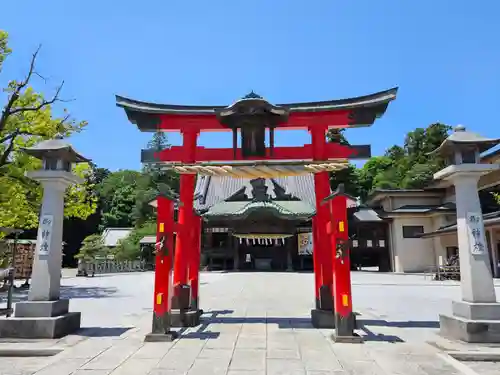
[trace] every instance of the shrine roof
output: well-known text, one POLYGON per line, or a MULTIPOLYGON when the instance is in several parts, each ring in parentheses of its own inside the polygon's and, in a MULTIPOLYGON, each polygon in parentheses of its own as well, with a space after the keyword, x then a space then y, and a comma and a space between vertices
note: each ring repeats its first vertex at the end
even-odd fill
POLYGON ((236 218, 234 217, 244 218, 256 211, 260 212, 267 211, 274 215, 285 219, 289 218, 294 219, 307 219, 315 215, 315 209, 305 202, 299 200, 297 201, 223 201, 218 203, 213 206, 205 213, 201 216, 208 218, 236 218))
POLYGON ((68 161, 73 162, 88 162, 91 160, 86 158, 76 151, 72 145, 65 141, 57 138, 55 139, 43 140, 32 147, 24 148, 20 149, 28 154, 36 158, 41 159, 50 155, 56 156, 68 161))
POLYGON ((387 215, 400 214, 424 214, 440 212, 446 213, 445 212, 453 213, 456 211, 456 207, 454 203, 449 202, 441 205, 404 205, 393 210, 389 211, 385 211, 382 213, 387 215))
POLYGON ((129 236, 133 229, 134 228, 105 228, 102 234, 102 238, 103 240, 104 246, 110 247, 114 247, 117 246, 119 241, 124 239, 129 236))
MULTIPOLYGON (((379 111, 381 116, 386 108, 389 102, 395 99, 398 88, 396 87, 384 91, 362 96, 342 99, 322 101, 276 104, 275 106, 283 108, 291 112, 318 112, 323 111, 346 110, 368 107, 380 107, 379 111)), ((126 109, 128 116, 132 113, 155 114, 194 115, 211 115, 215 116, 216 112, 229 107, 226 105, 210 105, 206 106, 192 105, 184 105, 162 104, 136 100, 116 95, 116 106, 126 109)))
MULTIPOLYGON (((252 188, 250 182, 252 178, 236 178, 228 176, 202 176, 198 175, 195 191, 195 198, 194 205, 196 210, 201 211, 207 210, 214 205, 227 199, 239 192, 243 194, 251 195, 252 188)), ((283 192, 310 205, 315 208, 314 174, 304 174, 306 175, 279 177, 265 180, 268 187, 268 191, 272 198, 279 200, 280 193, 283 192)))
MULTIPOLYGON (((420 238, 430 238, 452 233, 456 232, 457 228, 457 224, 455 222, 454 224, 443 226, 436 230, 431 232, 427 232, 420 235, 420 238)), ((500 211, 495 211, 497 212, 492 212, 487 214, 483 214, 483 223, 486 229, 487 228, 500 224, 500 211)))
POLYGON ((500 138, 488 138, 472 132, 466 130, 464 126, 458 125, 454 130, 441 144, 438 148, 429 153, 430 155, 439 154, 445 155, 455 153, 456 146, 465 145, 476 145, 480 153, 487 151, 496 146, 500 143, 500 138))
POLYGON ((353 213, 353 216, 355 220, 362 222, 382 222, 383 220, 378 214, 376 211, 370 208, 366 207, 359 207, 357 211, 353 213))

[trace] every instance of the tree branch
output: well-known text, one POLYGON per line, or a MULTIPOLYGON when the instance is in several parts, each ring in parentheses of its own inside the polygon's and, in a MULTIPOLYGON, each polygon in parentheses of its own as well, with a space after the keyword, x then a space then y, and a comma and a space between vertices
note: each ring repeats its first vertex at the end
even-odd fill
POLYGON ((58 88, 55 94, 52 98, 51 100, 44 100, 38 105, 34 107, 22 107, 10 110, 10 115, 13 115, 19 113, 29 112, 33 111, 37 112, 45 107, 50 105, 58 101, 62 102, 63 100, 60 99, 59 96, 60 93, 64 84, 63 80, 61 84, 58 88))
POLYGON ((0 117, 0 132, 4 130, 8 119, 11 114, 12 116, 12 109, 16 101, 19 97, 23 89, 27 86, 31 79, 34 72, 37 57, 39 52, 41 48, 40 44, 35 52, 32 56, 28 73, 26 77, 23 81, 16 85, 5 107, 4 108, 0 117))
POLYGON ((2 138, 0 138, 0 144, 2 144, 10 139, 14 138, 19 134, 17 130, 12 133, 2 138))
POLYGON ((10 154, 13 150, 14 146, 15 135, 13 138, 11 138, 10 142, 6 149, 0 157, 0 168, 8 163, 7 162, 7 161, 10 154))
MULTIPOLYGON (((18 129, 2 138, 0 138, 0 144, 1 144, 10 140, 9 145, 0 157, 0 168, 8 163, 7 162, 9 155, 14 149, 14 142, 16 137, 21 135, 34 136, 38 136, 43 137, 47 134, 39 134, 31 132, 26 131, 22 131, 18 129)), ((60 127, 70 118, 69 114, 62 118, 61 120, 56 126, 58 133, 61 133, 60 127)))

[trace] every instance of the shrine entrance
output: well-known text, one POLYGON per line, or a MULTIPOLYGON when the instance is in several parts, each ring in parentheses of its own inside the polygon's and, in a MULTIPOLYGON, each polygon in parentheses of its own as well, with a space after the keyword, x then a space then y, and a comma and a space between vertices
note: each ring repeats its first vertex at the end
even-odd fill
MULTIPOLYGON (((199 305, 199 276, 202 221, 207 212, 199 212, 194 208, 196 179, 205 176, 212 178, 222 177, 248 180, 253 188, 253 197, 236 196, 224 203, 237 203, 240 215, 251 215, 256 212, 262 213, 255 219, 269 223, 262 214, 283 218, 289 209, 268 194, 265 179, 277 180, 285 177, 309 175, 314 183, 314 206, 312 212, 301 212, 311 219, 314 244, 313 252, 315 308, 311 310, 312 324, 318 328, 336 328, 336 338, 340 341, 357 341, 354 335, 355 319, 352 309, 347 221, 347 199, 341 186, 333 194, 330 188, 329 173, 347 167, 350 159, 366 159, 371 156, 370 145, 351 146, 325 142, 327 129, 370 126, 385 112, 389 103, 396 98, 397 88, 366 96, 332 101, 274 105, 253 92, 229 106, 195 106, 161 105, 117 97, 117 106, 124 108, 129 120, 142 131, 176 131, 182 134, 183 144, 160 151, 142 150, 142 163, 157 163, 181 174, 178 221, 174 222, 172 198, 160 196, 157 200, 157 233, 153 328, 146 340, 170 340, 176 335, 169 327, 185 327, 198 325, 203 312, 199 305), (311 135, 311 143, 298 147, 274 147, 275 129, 285 130, 306 129, 311 135), (208 148, 197 146, 197 138, 201 131, 231 131, 233 135, 233 148, 208 148), (176 233, 174 260, 173 255, 174 233, 176 233), (238 135, 242 146, 238 148, 238 135)), ((249 233, 247 228, 241 227, 233 233, 242 237, 284 235, 268 225, 263 229, 249 233)))

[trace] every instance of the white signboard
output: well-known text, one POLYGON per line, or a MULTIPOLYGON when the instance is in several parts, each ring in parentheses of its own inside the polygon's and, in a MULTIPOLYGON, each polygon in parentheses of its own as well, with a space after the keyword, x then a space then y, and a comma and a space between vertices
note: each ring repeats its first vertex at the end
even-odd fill
POLYGON ((298 236, 298 254, 301 255, 311 255, 313 252, 313 235, 310 231, 309 233, 299 233, 298 236))
POLYGON ((468 233, 469 247, 472 254, 475 255, 484 254, 487 248, 485 239, 484 226, 482 217, 482 213, 473 213, 467 212, 467 223, 468 233))
POLYGON ((53 224, 53 215, 44 215, 40 218, 39 229, 40 236, 38 239, 36 247, 36 253, 39 255, 48 255, 50 250, 53 224))

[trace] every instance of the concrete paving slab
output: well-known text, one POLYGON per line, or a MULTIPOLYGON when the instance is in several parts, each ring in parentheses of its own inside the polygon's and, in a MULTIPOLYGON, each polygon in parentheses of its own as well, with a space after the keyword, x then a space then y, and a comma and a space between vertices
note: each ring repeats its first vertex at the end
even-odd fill
POLYGON ((500 362, 467 362, 469 363, 465 364, 478 374, 485 375, 498 375, 500 372, 500 362))
MULTIPOLYGON (((31 358, 23 363, 14 358, 1 358, 0 363, 0 375, 68 375, 72 374, 101 375, 129 375, 226 374, 230 375, 293 374, 313 375, 336 374, 360 375, 364 374, 387 375, 453 375, 464 373, 436 354, 445 350, 427 345, 427 341, 438 340, 437 331, 438 314, 450 308, 452 299, 461 296, 458 283, 429 281, 418 275, 400 275, 360 272, 353 272, 353 303, 358 313, 365 344, 355 345, 333 343, 330 337, 333 331, 312 329, 308 314, 313 305, 313 275, 301 273, 201 273, 200 305, 205 311, 201 325, 181 332, 181 338, 171 343, 144 343, 143 339, 151 328, 153 273, 107 275, 93 278, 66 278, 62 280, 64 295, 73 297, 69 308, 75 311, 82 311, 84 330, 78 335, 69 336, 61 341, 21 344, 40 348, 64 345, 65 351, 50 358, 31 358)), ((476 364, 476 373, 489 370, 476 364)), ((457 350, 456 345, 449 348, 457 350)))
POLYGON ((233 355, 229 369, 232 370, 266 370, 266 351, 258 349, 234 349, 233 355))

